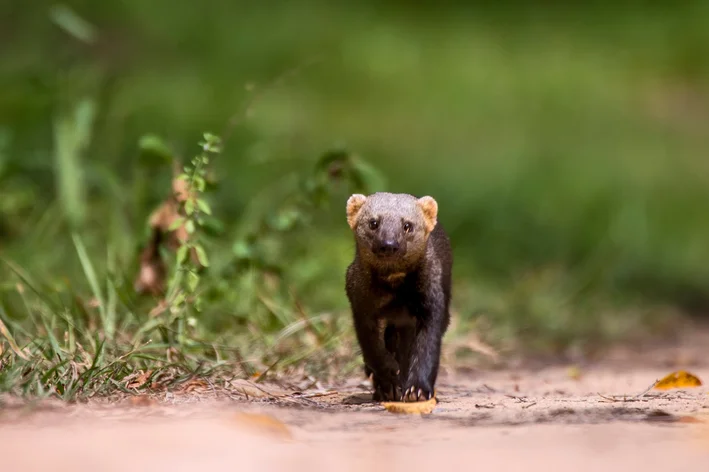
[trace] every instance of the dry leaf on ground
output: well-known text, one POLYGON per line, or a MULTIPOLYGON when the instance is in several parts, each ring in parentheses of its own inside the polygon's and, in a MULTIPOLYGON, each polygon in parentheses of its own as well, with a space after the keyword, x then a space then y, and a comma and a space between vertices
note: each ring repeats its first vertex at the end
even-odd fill
POLYGON ((178 389, 179 393, 184 393, 203 392, 209 389, 209 384, 205 380, 198 378, 194 378, 182 383, 178 389))
POLYGON ((705 420, 700 418, 696 416, 692 416, 686 415, 685 416, 681 416, 678 418, 678 422, 681 423, 705 423, 705 420))
POLYGON ((145 373, 142 370, 130 375, 126 378, 126 388, 135 389, 139 388, 145 384, 149 379, 152 374, 152 370, 145 371, 145 373))
POLYGON ((128 401, 129 405, 134 406, 144 407, 157 405, 157 403, 154 399, 147 395, 138 395, 129 398, 128 401))
POLYGON ((386 410, 392 413, 407 414, 431 414, 437 403, 437 401, 434 394, 434 397, 429 400, 421 402, 383 402, 382 404, 386 410))
POLYGON ((700 379, 694 375, 686 371, 676 371, 657 381, 653 388, 659 390, 677 389, 698 387, 702 385, 702 383, 700 379))
POLYGON ((241 426, 245 426, 250 429, 276 435, 283 438, 292 439, 292 435, 290 430, 287 425, 270 415, 254 413, 246 413, 240 412, 232 416, 232 420, 237 422, 241 426))

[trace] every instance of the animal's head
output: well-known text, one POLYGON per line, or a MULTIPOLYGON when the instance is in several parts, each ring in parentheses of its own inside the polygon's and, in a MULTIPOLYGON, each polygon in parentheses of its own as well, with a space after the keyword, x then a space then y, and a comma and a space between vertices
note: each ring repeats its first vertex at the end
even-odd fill
POLYGON ((381 262, 388 262, 394 264, 398 261, 411 262, 423 255, 428 237, 437 224, 438 204, 432 197, 426 196, 419 198, 406 194, 376 193, 369 196, 355 194, 348 198, 346 210, 348 224, 354 232, 361 252, 368 258, 375 258, 381 262))

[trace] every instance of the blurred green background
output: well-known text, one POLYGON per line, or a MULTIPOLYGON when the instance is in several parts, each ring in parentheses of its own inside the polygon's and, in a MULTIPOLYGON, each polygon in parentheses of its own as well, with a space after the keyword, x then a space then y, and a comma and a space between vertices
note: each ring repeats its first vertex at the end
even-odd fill
MULTIPOLYGON (((71 226, 81 235, 98 274, 119 289, 118 317, 142 317, 153 303, 131 292, 139 250, 147 242, 147 216, 168 194, 172 166, 140 143, 162 140, 182 160, 194 155, 203 131, 222 133, 233 116, 237 117, 224 151, 212 168, 218 186, 208 197, 221 224, 206 245, 214 263, 208 272, 209 299, 198 323, 205 340, 242 332, 273 348, 300 318, 326 321, 317 332, 348 330, 348 311, 342 283, 354 247, 343 213, 350 185, 338 185, 300 228, 264 237, 262 265, 243 264, 243 234, 259 220, 278 213, 286 193, 293 193, 324 152, 343 148, 371 166, 371 189, 434 196, 455 247, 455 334, 474 332, 501 349, 525 346, 555 352, 670 330, 681 314, 704 316, 709 296, 709 166, 709 2, 525 2, 482 2, 467 6, 453 2, 206 1, 202 2, 124 1, 22 2, 5 0, 0 9, 0 251, 58 297, 69 292, 89 297, 89 283, 70 237, 71 226), (268 292, 275 269, 279 296, 268 292)), ((4 316, 22 326, 13 272, 2 267, 4 316)))

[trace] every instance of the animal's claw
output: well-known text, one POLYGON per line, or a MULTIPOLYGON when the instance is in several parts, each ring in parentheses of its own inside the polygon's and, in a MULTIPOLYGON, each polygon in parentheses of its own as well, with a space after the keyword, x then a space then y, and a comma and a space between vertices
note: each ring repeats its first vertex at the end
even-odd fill
POLYGON ((433 392, 429 389, 425 387, 421 387, 414 385, 406 389, 402 397, 402 401, 409 402, 415 402, 429 400, 433 397, 433 392))

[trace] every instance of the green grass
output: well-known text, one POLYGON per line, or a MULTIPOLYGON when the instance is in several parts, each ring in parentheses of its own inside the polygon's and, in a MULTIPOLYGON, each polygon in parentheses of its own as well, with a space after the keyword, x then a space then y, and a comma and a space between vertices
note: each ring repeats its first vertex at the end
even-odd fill
POLYGON ((670 331, 678 313, 691 307, 703 314, 709 300, 709 222, 704 215, 709 193, 705 162, 709 60, 708 8, 701 1, 675 5, 526 7, 510 2, 474 8, 361 3, 346 6, 318 1, 281 4, 275 7, 209 1, 199 8, 134 0, 121 2, 67 2, 68 10, 42 3, 7 13, 0 25, 14 36, 11 48, 0 41, 0 244, 2 249, 0 318, 3 322, 1 389, 32 394, 54 391, 67 398, 109 391, 136 370, 163 370, 178 379, 215 366, 243 375, 306 368, 321 375, 358 368, 343 286, 353 242, 344 221, 344 200, 355 187, 434 195, 454 245, 456 337, 473 331, 506 353, 592 351, 607 343, 670 331), (234 114, 238 118, 223 152, 209 167, 213 183, 206 194, 214 217, 204 229, 204 247, 211 263, 198 282, 204 310, 172 321, 148 315, 158 300, 133 293, 139 250, 148 241, 147 217, 169 192, 172 157, 189 158, 205 128, 221 133, 234 114), (347 149, 345 177, 332 180, 322 157, 328 149, 347 149))
MULTIPOLYGON (((224 233, 210 234, 209 228, 220 228, 220 222, 203 212, 208 206, 201 193, 211 194, 206 186, 196 192, 195 206, 204 213, 188 211, 185 222, 194 217, 194 230, 189 241, 174 252, 161 248, 169 267, 168 284, 163 297, 136 294, 133 281, 138 269, 134 260, 123 265, 109 240, 105 260, 93 259, 79 232, 70 232, 74 258, 63 254, 63 260, 75 260, 83 277, 51 283, 48 277, 37 278, 10 258, 2 258, 5 283, 0 294, 0 390, 28 396, 54 395, 71 401, 121 392, 136 393, 127 387, 139 372, 151 372, 142 389, 173 387, 196 376, 207 376, 219 383, 237 375, 263 379, 266 374, 302 371, 324 378, 342 376, 359 369, 346 312, 312 312, 294 288, 291 279, 307 284, 319 267, 307 264, 308 254, 292 255, 307 249, 302 235, 309 230, 320 209, 338 192, 368 192, 380 177, 363 160, 339 150, 327 153, 312 167, 294 175, 290 187, 282 185, 278 205, 254 210, 229 240, 233 248, 224 248, 224 233), (197 247, 202 268, 189 262, 188 248, 197 247), (291 237, 301 244, 288 243, 291 237), (298 270, 288 268, 295 263, 298 270)), ((192 183, 208 175, 190 171, 204 161, 199 154, 184 177, 192 183)), ((56 236, 58 245, 65 231, 59 226, 56 236)))

